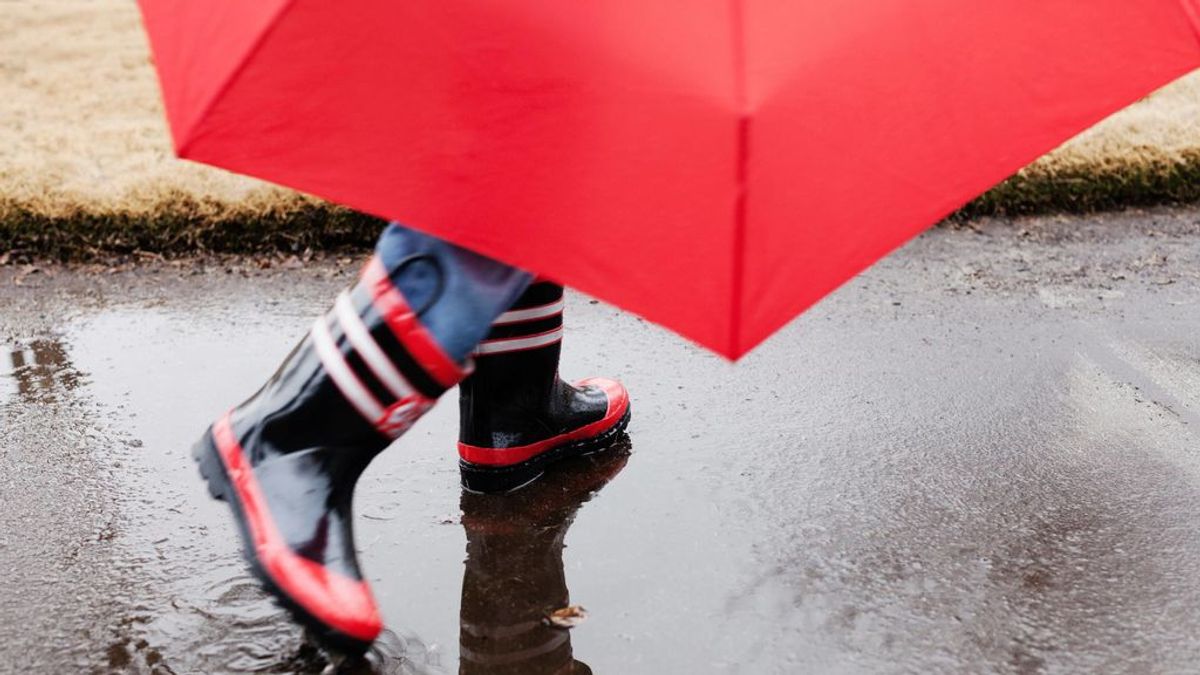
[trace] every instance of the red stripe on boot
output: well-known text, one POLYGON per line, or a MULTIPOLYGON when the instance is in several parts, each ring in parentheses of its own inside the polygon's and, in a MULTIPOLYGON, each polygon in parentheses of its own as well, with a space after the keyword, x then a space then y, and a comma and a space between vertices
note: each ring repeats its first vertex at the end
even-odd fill
POLYGON ((393 284, 381 260, 373 255, 363 270, 361 281, 368 289, 374 306, 393 333, 414 359, 432 378, 445 388, 454 386, 468 375, 469 371, 450 358, 420 321, 400 292, 393 284))

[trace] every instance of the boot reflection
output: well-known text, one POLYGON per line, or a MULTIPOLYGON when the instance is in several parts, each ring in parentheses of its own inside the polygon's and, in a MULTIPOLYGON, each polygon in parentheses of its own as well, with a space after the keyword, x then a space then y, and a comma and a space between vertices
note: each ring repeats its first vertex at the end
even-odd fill
MULTIPOLYGON (((24 402, 38 404, 47 404, 54 403, 66 392, 75 389, 79 381, 79 374, 72 365, 64 345, 54 339, 39 339, 31 342, 26 346, 13 349, 8 356, 11 366, 11 377, 15 380, 18 397, 24 402)), ((2 370, 0 375, 7 375, 2 370)))
POLYGON ((462 494, 461 503, 467 547, 460 616, 460 675, 496 675, 591 674, 590 667, 574 659, 568 630, 550 627, 543 620, 547 612, 570 604, 562 557, 566 533, 578 509, 620 472, 628 460, 629 444, 625 438, 602 453, 561 464, 532 485, 509 495, 462 494))

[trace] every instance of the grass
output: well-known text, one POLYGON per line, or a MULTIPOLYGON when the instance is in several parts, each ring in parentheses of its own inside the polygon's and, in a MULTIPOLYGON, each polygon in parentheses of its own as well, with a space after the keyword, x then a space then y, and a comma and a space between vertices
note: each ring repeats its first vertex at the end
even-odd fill
MULTIPOLYGON (((20 251, 66 259, 140 250, 163 252, 327 249, 370 245, 378 231, 379 221, 315 199, 251 179, 173 159, 147 46, 133 0, 0 0, 0 150, 0 253, 20 251)), ((1078 137, 966 207, 961 215, 1085 211, 1126 206, 1200 201, 1200 74, 1193 74, 1078 137)))

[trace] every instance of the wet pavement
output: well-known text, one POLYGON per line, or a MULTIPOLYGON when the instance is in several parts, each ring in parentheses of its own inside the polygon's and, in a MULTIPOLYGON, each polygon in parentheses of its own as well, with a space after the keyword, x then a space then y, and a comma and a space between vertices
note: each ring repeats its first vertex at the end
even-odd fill
MULTIPOLYGON (((1200 656, 1200 211, 983 223, 931 232, 852 282, 734 367, 634 317, 576 294, 569 299, 564 375, 619 375, 634 394, 629 441, 600 459, 573 464, 525 492, 505 499, 461 494, 455 462, 456 405, 445 401, 372 465, 358 487, 356 538, 390 630, 360 672, 402 673, 1189 672, 1200 656), (588 619, 570 632, 543 625, 543 612, 572 603, 587 607, 588 619)), ((111 273, 57 267, 0 269, 0 672, 320 673, 327 664, 243 570, 227 509, 207 498, 186 451, 211 419, 258 387, 353 272, 353 265, 323 262, 288 270, 156 263, 111 273)))

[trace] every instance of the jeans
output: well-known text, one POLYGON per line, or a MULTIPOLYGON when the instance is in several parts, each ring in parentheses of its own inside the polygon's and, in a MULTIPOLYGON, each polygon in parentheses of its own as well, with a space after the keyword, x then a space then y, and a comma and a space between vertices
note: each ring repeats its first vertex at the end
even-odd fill
POLYGON ((534 278, 532 274, 395 223, 386 226, 376 245, 376 254, 388 271, 392 281, 445 352, 454 360, 463 363, 488 333, 494 320, 511 306, 534 278))

